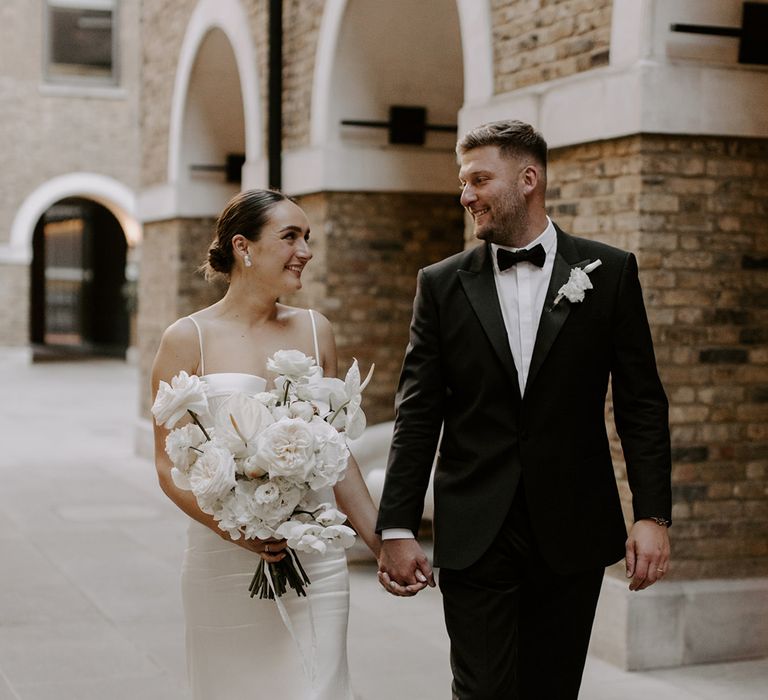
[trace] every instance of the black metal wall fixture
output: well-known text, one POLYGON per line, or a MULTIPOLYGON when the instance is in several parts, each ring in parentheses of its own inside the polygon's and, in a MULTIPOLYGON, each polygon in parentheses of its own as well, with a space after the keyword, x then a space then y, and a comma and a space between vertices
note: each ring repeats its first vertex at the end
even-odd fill
POLYGON ((242 168, 245 162, 245 155, 240 153, 227 153, 225 164, 193 164, 189 166, 191 171, 208 172, 225 172, 226 183, 240 183, 242 179, 242 168))
POLYGON ((738 62, 743 64, 768 65, 768 4, 755 2, 743 2, 743 9, 741 27, 723 27, 719 26, 676 23, 670 26, 671 31, 686 33, 731 37, 740 38, 738 62))
POLYGON ((417 106, 389 106, 389 121, 349 120, 341 120, 341 125, 348 126, 382 129, 388 129, 388 143, 393 144, 424 145, 427 131, 456 133, 457 125, 427 124, 427 111, 425 107, 417 106))

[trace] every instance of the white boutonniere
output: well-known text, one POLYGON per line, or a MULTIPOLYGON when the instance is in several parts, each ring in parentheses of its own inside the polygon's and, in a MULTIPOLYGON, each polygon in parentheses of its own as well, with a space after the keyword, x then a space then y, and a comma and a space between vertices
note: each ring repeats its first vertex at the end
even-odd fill
POLYGON ((583 302, 586 290, 594 288, 588 275, 603 263, 598 259, 582 268, 576 267, 571 269, 569 279, 564 285, 560 287, 552 305, 553 309, 564 296, 569 302, 574 303, 583 302))

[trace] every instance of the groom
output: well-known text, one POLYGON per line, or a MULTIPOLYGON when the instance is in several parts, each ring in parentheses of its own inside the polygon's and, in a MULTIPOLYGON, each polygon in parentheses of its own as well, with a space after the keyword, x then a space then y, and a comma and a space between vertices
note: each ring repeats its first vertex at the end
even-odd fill
POLYGON ((474 128, 458 142, 462 204, 474 220, 474 234, 483 244, 423 269, 419 275, 410 335, 397 395, 397 416, 378 522, 384 540, 379 561, 379 581, 395 595, 411 595, 434 582, 430 566, 416 539, 435 451, 439 450, 434 482, 434 552, 451 646, 454 699, 576 700, 604 569, 625 556, 630 590, 642 590, 662 578, 669 564, 668 526, 671 513, 671 467, 667 400, 659 379, 634 256, 606 245, 569 236, 552 223, 545 211, 547 145, 530 124, 506 120, 474 128), (612 388, 613 408, 633 498, 634 523, 627 538, 606 432, 604 410, 609 380, 612 388))

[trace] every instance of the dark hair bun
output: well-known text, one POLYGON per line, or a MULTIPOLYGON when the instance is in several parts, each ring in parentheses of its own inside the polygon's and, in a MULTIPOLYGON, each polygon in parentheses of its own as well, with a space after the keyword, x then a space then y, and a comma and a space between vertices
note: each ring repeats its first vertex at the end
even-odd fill
POLYGON ((208 251, 208 266, 214 271, 226 274, 231 273, 234 261, 232 252, 220 247, 216 241, 210 247, 208 251))

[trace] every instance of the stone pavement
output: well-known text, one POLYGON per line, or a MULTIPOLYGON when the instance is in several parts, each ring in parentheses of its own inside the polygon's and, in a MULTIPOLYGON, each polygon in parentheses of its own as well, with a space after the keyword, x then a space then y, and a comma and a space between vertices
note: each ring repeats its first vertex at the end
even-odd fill
MULTIPOLYGON (((178 579, 186 519, 158 490, 153 465, 133 455, 133 435, 139 399, 135 368, 113 360, 30 365, 23 353, 0 351, 0 385, 4 390, 0 416, 0 700, 182 700, 186 698, 183 628, 178 579)), ((439 593, 429 590, 412 599, 394 599, 379 588, 370 562, 351 564, 352 592, 349 650, 357 700, 440 700, 449 697, 448 644, 442 623, 439 593)), ((640 673, 628 673, 589 657, 581 700, 762 700, 768 697, 768 659, 640 673)))

